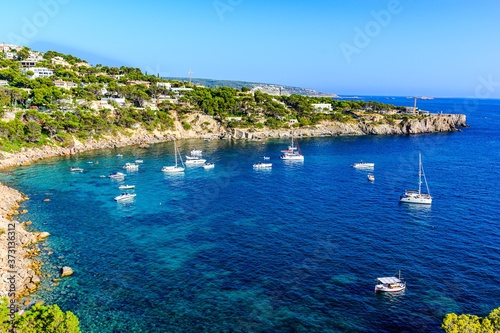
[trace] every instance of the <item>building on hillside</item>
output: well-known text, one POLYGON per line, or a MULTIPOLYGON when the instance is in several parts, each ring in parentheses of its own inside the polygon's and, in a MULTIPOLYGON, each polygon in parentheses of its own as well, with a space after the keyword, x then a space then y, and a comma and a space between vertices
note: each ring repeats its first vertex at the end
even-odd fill
POLYGON ((54 65, 60 65, 66 67, 71 67, 71 64, 70 64, 65 60, 61 57, 60 56, 56 56, 56 57, 51 58, 51 63, 54 65))
POLYGON ((21 67, 26 68, 32 67, 36 67, 37 64, 39 60, 32 58, 27 58, 27 59, 20 61, 21 67))
POLYGON ((0 51, 4 52, 12 52, 10 51, 14 50, 18 51, 22 49, 22 47, 17 45, 12 44, 8 44, 2 43, 0 45, 0 51))
POLYGON ((178 93, 186 91, 190 91, 194 90, 192 88, 180 87, 173 87, 175 88, 170 88, 170 91, 175 92, 176 94, 180 94, 178 93))
POLYGON ((332 110, 332 105, 329 103, 315 103, 317 104, 312 104, 313 109, 315 112, 322 113, 331 113, 333 109, 332 110))
POLYGON ((149 81, 135 80, 130 80, 125 83, 128 85, 144 85, 148 87, 149 89, 150 83, 149 81))
POLYGON ((8 86, 9 85, 7 80, 0 80, 0 86, 8 86))
POLYGON ((168 89, 171 89, 171 83, 167 82, 158 82, 156 83, 157 87, 168 89))
POLYGON ((68 90, 72 88, 76 88, 78 85, 75 83, 70 81, 68 82, 60 80, 55 80, 53 85, 59 88, 66 89, 68 90))
POLYGON ((33 67, 29 68, 26 68, 22 70, 22 73, 25 74, 29 71, 33 72, 35 74, 28 76, 31 80, 32 79, 40 77, 49 77, 53 75, 53 71, 50 69, 43 67, 33 67))
POLYGON ((79 62, 74 64, 76 65, 74 66, 79 67, 91 67, 91 65, 86 62, 79 62))

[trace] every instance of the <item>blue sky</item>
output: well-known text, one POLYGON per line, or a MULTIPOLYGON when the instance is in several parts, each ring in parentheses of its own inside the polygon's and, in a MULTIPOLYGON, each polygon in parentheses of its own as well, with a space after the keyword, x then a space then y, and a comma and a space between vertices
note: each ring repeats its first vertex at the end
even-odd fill
POLYGON ((138 67, 145 71, 166 76, 186 77, 191 69, 193 77, 252 81, 299 86, 337 94, 468 97, 500 98, 500 19, 500 0, 486 1, 370 0, 344 1, 330 0, 290 1, 210 0, 174 1, 20 0, 1 3, 0 41, 22 44, 40 51, 54 50, 73 54, 94 64, 138 67))

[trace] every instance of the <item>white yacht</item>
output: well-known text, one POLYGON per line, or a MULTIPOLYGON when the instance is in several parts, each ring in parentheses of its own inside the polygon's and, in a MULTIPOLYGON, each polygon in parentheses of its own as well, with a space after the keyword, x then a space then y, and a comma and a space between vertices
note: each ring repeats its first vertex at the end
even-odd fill
POLYGON ((188 165, 201 165, 205 163, 206 161, 206 160, 199 157, 191 156, 186 156, 186 160, 185 164, 188 165))
POLYGON ((183 161, 181 156, 177 149, 176 142, 174 139, 174 149, 175 161, 175 165, 173 166, 165 166, 161 168, 162 172, 171 173, 175 173, 184 172, 185 169, 183 161), (178 160, 179 158, 182 166, 179 166, 178 164, 178 160))
POLYGON ((83 172, 83 168, 77 167, 70 167, 70 171, 73 172, 83 172))
POLYGON ((400 202, 406 203, 427 204, 431 204, 432 200, 422 164, 421 159, 421 155, 419 152, 419 173, 418 186, 418 190, 406 190, 402 196, 400 196, 400 202), (422 193, 421 189, 422 185, 422 176, 425 183, 427 193, 422 193))
POLYGON ((375 164, 374 163, 370 163, 361 161, 362 162, 356 163, 355 162, 352 166, 353 168, 362 169, 373 169, 375 164))
POLYGON ((293 133, 292 134, 291 145, 289 146, 287 150, 283 150, 280 152, 284 153, 279 157, 283 160, 288 160, 303 161, 304 157, 301 153, 300 148, 298 144, 298 142, 297 141, 295 146, 294 144, 294 140, 293 133))

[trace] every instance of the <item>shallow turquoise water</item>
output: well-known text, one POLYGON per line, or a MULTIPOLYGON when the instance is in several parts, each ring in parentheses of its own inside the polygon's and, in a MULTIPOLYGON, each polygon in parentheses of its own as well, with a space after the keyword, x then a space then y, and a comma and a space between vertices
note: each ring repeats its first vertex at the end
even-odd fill
MULTIPOLYGON (((500 141, 498 137, 500 101, 483 100, 473 108, 462 100, 438 99, 423 102, 422 108, 433 111, 466 112, 471 127, 457 133, 410 136, 376 136, 298 139, 305 157, 305 163, 286 163, 278 159, 279 151, 288 144, 287 140, 252 142, 219 140, 208 142, 193 140, 180 142, 179 147, 184 154, 195 148, 202 149, 205 157, 216 165, 214 169, 188 168, 184 175, 164 175, 161 166, 173 164, 173 143, 158 144, 144 150, 136 147, 87 153, 75 157, 50 159, 28 167, 15 168, 0 174, 0 180, 28 194, 31 200, 23 204, 30 212, 21 218, 33 220, 33 229, 48 231, 52 235, 45 244, 46 273, 56 276, 58 267, 69 264, 76 274, 54 287, 49 280, 36 296, 78 314, 85 332, 438 332, 443 316, 449 312, 463 312, 484 315, 500 305, 500 267, 499 181, 500 141), (399 195, 406 189, 417 186, 418 151, 420 150, 434 202, 431 207, 398 204, 399 195), (145 159, 138 172, 128 172, 124 183, 136 185, 137 197, 130 203, 114 203, 120 183, 100 176, 117 170, 137 157, 145 159), (380 295, 373 292, 375 277, 393 275, 399 268, 408 282, 408 289, 400 295, 380 295), (375 183, 367 182, 366 172, 349 167, 360 160, 375 162, 375 183), (265 156, 271 156, 272 171, 254 171, 251 166, 265 156), (68 171, 73 164, 85 168, 83 174, 73 174, 68 171), (114 156, 119 152, 125 156, 121 160, 114 156)), ((413 104, 401 98, 392 103, 413 104)))

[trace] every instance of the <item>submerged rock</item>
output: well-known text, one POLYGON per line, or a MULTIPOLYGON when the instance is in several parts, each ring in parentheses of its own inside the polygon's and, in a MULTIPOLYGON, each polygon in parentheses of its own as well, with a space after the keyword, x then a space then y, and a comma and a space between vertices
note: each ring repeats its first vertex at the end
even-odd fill
POLYGON ((71 267, 65 266, 61 269, 61 277, 65 277, 73 275, 74 272, 73 271, 71 267))

